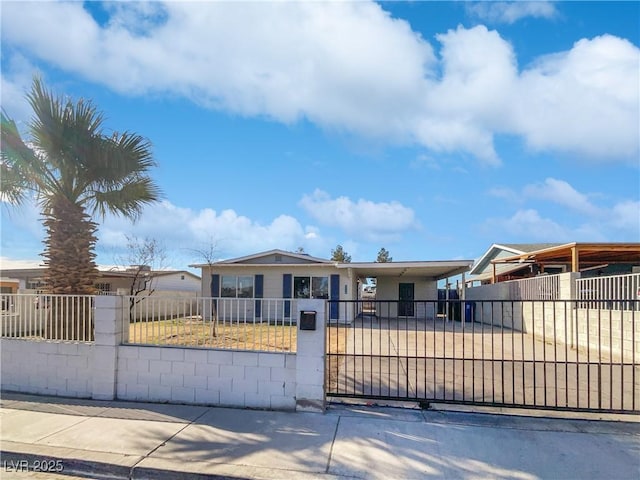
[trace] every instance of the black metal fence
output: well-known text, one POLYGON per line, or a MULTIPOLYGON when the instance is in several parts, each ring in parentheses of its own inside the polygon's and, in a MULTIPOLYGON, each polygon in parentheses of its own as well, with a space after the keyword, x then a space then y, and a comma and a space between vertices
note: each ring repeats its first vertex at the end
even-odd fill
POLYGON ((370 398, 416 401, 425 404, 437 402, 607 412, 640 412, 640 315, 635 300, 624 301, 634 307, 627 310, 610 309, 611 302, 597 302, 585 308, 575 301, 475 301, 450 300, 445 312, 460 312, 456 320, 447 317, 436 301, 413 301, 411 307, 397 301, 359 301, 337 301, 344 323, 330 323, 327 328, 327 363, 326 388, 328 396, 370 398), (412 316, 398 314, 408 311, 412 316))

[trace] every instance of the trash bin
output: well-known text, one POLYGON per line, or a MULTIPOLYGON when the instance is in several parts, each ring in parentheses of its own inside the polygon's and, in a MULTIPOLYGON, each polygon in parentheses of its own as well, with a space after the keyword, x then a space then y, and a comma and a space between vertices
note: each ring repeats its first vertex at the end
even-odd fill
POLYGON ((465 301, 465 306, 464 321, 467 322, 472 322, 474 321, 475 311, 475 302, 471 302, 467 301, 466 303, 465 301))

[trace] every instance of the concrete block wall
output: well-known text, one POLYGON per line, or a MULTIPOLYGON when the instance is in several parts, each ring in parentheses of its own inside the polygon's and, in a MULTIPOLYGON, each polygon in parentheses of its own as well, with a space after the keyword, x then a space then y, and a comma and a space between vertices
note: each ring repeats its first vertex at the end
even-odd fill
POLYGON ((601 311, 581 308, 576 311, 576 319, 575 334, 577 345, 582 348, 588 348, 592 351, 603 353, 605 364, 609 355, 615 361, 622 361, 626 363, 637 362, 640 358, 640 314, 632 311, 617 311, 613 310, 601 311))
POLYGON ((1 338, 0 343, 1 385, 2 389, 6 390, 59 396, 91 398, 93 386, 93 344, 40 341, 32 341, 20 339, 1 338))
POLYGON ((243 351, 229 351, 164 347, 121 345, 118 350, 117 383, 117 398, 131 400, 214 405, 285 410, 295 409, 296 375, 296 354, 243 351))
MULTIPOLYGON (((79 343, 0 338, 0 377, 2 390, 109 400, 116 399, 288 410, 301 409, 320 411, 324 409, 324 341, 326 317, 325 300, 305 300, 301 308, 318 310, 318 323, 316 331, 298 331, 297 353, 219 350, 166 346, 140 346, 123 344, 126 340, 128 322, 122 322, 127 306, 120 296, 100 296, 95 300, 95 341, 90 343, 79 343)), ((299 316, 299 311, 292 311, 292 316, 299 316)))

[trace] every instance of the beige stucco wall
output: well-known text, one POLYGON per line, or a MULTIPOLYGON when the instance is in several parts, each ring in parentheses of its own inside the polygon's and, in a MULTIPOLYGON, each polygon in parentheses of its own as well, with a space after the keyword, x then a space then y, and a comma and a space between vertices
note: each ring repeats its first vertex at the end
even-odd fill
MULTIPOLYGON (((377 277, 376 301, 383 301, 387 300, 394 301, 398 300, 399 296, 399 285, 402 283, 414 283, 414 299, 416 300, 414 312, 416 318, 423 319, 433 319, 435 316, 435 310, 437 306, 437 282, 433 279, 426 279, 423 277, 416 277, 405 276, 401 277, 377 277)), ((397 316, 398 311, 396 302, 384 304, 384 316, 397 316)))
MULTIPOLYGON (((238 267, 233 265, 227 266, 217 266, 212 269, 208 267, 202 268, 202 288, 201 293, 203 297, 211 297, 210 286, 212 274, 246 276, 264 275, 263 286, 263 309, 261 313, 263 319, 282 319, 282 305, 274 300, 283 299, 283 274, 291 274, 293 278, 297 276, 328 277, 335 275, 340 275, 340 300, 352 300, 357 292, 354 286, 354 280, 349 277, 349 272, 337 269, 332 265, 298 265, 268 266, 257 264, 255 265, 238 267), (274 299, 273 302, 267 302, 266 299, 274 299)), ((232 299, 221 299, 219 314, 223 314, 223 309, 230 316, 239 316, 243 318, 253 318, 255 311, 255 302, 240 299, 236 301, 232 299)), ((297 318, 297 302, 292 298, 291 305, 291 315, 297 318)), ((341 320, 352 320, 348 314, 350 309, 345 310, 341 309, 341 320), (343 318, 346 314, 350 318, 343 318)))

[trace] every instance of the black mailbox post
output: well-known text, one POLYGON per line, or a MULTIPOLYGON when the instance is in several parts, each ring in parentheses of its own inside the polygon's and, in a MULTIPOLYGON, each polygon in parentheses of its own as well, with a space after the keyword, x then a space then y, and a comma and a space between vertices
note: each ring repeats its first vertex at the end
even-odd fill
POLYGON ((300 311, 300 330, 316 330, 316 311, 300 311))

